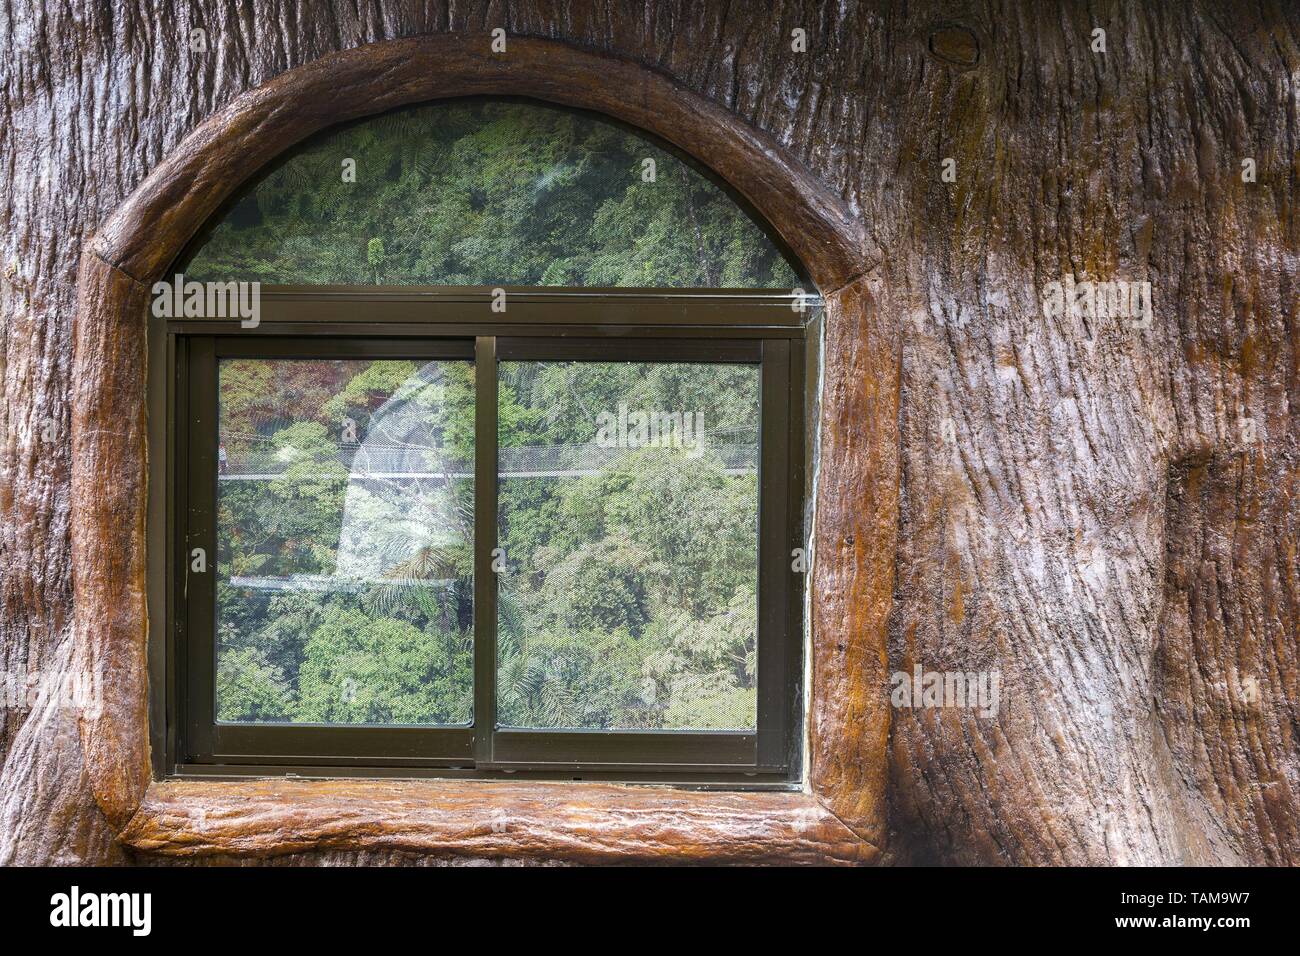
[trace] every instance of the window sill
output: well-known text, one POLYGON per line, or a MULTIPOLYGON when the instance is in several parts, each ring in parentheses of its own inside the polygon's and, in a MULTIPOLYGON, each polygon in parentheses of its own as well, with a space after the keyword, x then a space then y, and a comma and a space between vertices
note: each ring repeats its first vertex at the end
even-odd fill
POLYGON ((120 838, 136 850, 176 857, 224 855, 261 857, 320 850, 396 850, 498 859, 557 860, 578 863, 870 863, 879 853, 808 793, 701 791, 598 783, 435 780, 295 780, 262 778, 246 780, 171 780, 152 783, 120 838))

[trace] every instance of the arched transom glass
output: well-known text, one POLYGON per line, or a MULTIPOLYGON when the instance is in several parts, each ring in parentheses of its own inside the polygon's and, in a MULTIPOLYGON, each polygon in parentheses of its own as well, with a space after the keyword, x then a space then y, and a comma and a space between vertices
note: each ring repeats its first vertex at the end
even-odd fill
POLYGON ((791 262, 729 192, 669 148, 603 118, 528 102, 474 100, 418 105, 336 129, 305 144, 242 193, 195 250, 185 270, 187 279, 256 281, 277 284, 790 288, 798 284, 791 262))

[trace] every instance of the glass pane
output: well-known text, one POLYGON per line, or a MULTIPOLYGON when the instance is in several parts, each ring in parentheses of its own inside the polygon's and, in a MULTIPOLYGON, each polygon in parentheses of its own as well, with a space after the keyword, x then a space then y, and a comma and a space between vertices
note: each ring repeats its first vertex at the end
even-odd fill
POLYGON ((380 284, 792 288, 800 284, 784 255, 728 193, 686 161, 620 126, 588 114, 528 103, 477 100, 414 106, 332 130, 307 142, 241 195, 215 226, 183 272, 199 281, 240 280, 287 284, 380 284))
POLYGON ((221 721, 401 725, 461 725, 472 720, 473 628, 472 596, 474 379, 472 361, 302 360, 225 359, 219 365, 217 648, 216 709, 221 721))
POLYGON ((754 730, 756 722, 759 375, 758 366, 685 363, 501 362, 499 401, 499 523, 506 568, 500 579, 497 706, 502 727, 642 730, 754 730))

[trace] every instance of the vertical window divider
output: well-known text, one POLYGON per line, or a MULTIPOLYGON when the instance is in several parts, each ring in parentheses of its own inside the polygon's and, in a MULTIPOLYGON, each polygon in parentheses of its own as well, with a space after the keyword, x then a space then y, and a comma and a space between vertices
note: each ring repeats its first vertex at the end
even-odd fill
POLYGON ((782 338, 763 341, 760 364, 761 410, 759 468, 760 499, 759 528, 760 567, 758 628, 757 759, 760 764, 777 764, 785 757, 787 728, 785 717, 788 684, 787 631, 790 591, 789 534, 790 502, 789 433, 790 343, 782 338))
POLYGON ((477 336, 475 343, 474 613, 474 749, 476 764, 491 764, 493 757, 493 741, 496 722, 496 663, 498 583, 494 553, 498 546, 498 370, 496 336, 477 336))
POLYGON ((201 336, 191 341, 188 352, 191 362, 185 386, 187 390, 185 451, 187 456, 188 484, 182 516, 183 542, 176 571, 180 606, 184 615, 184 638, 198 650, 188 657, 187 676, 189 687, 186 716, 189 725, 187 738, 191 751, 210 752, 213 746, 211 729, 215 714, 216 649, 214 627, 218 559, 217 534, 217 465, 216 461, 219 377, 213 337, 201 336), (202 549, 206 572, 191 571, 195 548, 202 549))

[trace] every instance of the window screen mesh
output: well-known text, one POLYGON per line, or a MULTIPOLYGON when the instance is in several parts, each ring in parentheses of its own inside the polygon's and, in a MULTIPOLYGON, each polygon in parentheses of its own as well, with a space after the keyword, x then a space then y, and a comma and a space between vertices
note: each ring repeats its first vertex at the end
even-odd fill
POLYGON ((753 730, 756 720, 759 380, 758 366, 691 363, 507 362, 499 365, 499 518, 504 572, 499 579, 498 724, 526 728, 753 730))
POLYGON ((775 245, 726 192, 684 160, 620 126, 588 115, 529 103, 478 100, 424 105, 396 111, 331 131, 307 143, 243 193, 213 229, 183 270, 189 280, 241 280, 283 284, 383 284, 792 288, 800 284, 792 267, 775 245))
POLYGON ((456 726, 472 719, 473 631, 473 504, 474 368, 469 361, 228 360, 219 363, 219 398, 216 718, 223 721, 456 726))

